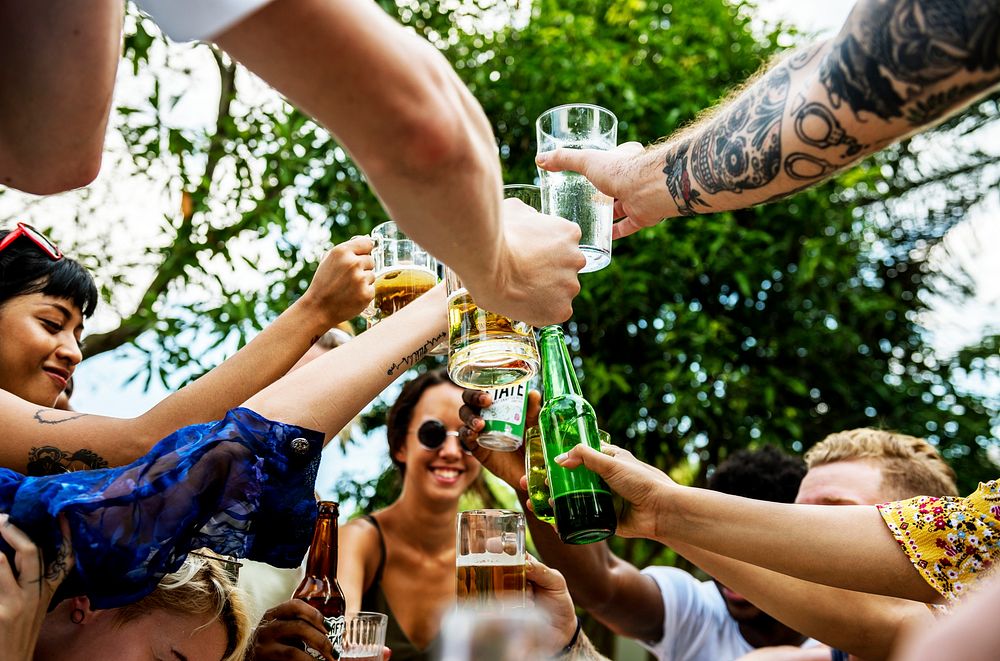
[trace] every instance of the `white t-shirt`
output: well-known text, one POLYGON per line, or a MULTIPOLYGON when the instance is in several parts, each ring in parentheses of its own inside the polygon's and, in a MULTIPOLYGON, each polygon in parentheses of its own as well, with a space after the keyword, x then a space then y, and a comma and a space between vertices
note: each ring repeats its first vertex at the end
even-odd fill
MULTIPOLYGON (((742 636, 737 623, 729 614, 723 598, 713 581, 699 581, 685 571, 672 567, 655 567, 647 567, 642 573, 652 577, 656 582, 661 592, 664 604, 663 638, 655 642, 639 642, 661 661, 732 661, 755 650, 742 636)), ((812 647, 819 643, 808 638, 801 647, 812 647)))
POLYGON ((136 0, 137 6, 149 15, 168 36, 177 41, 207 40, 222 32, 248 15, 273 0, 136 0))

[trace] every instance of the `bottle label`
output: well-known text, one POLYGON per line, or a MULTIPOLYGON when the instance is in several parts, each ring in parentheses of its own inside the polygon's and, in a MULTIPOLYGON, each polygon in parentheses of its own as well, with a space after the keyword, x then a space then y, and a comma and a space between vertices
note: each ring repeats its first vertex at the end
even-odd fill
POLYGON ((523 439, 527 399, 525 382, 515 385, 489 390, 493 400, 493 404, 481 412, 481 417, 484 421, 484 428, 479 437, 495 434, 519 439, 523 439))
MULTIPOLYGON (((339 659, 343 650, 342 640, 345 627, 345 617, 343 615, 334 617, 324 617, 324 621, 327 631, 327 637, 331 644, 334 657, 339 659)), ((322 653, 306 645, 305 651, 312 657, 321 660, 325 659, 322 653)))

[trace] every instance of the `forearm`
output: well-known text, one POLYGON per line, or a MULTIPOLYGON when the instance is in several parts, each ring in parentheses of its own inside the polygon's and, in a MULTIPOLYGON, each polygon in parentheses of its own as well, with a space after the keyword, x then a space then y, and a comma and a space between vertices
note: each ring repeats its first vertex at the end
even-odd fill
MULTIPOLYGON (((536 548, 545 563, 563 574, 574 603, 588 612, 604 625, 619 635, 642 640, 657 640, 662 637, 663 613, 663 601, 654 581, 642 575, 635 567, 613 555, 605 542, 578 546, 563 544, 554 529, 530 514, 525 516, 536 548)), ((519 491, 522 503, 526 503, 528 495, 519 491)))
POLYGON ((380 392, 448 336, 444 286, 439 284, 429 292, 345 345, 332 350, 323 356, 296 370, 250 398, 244 405, 270 419, 326 432, 328 440, 338 432, 380 392))
POLYGON ((330 326, 323 311, 314 309, 307 300, 299 299, 238 352, 209 372, 165 399, 138 419, 145 443, 149 448, 160 439, 181 427, 222 418, 228 410, 239 405, 283 376, 309 348, 330 326))
POLYGON ((277 0, 218 37, 220 45, 334 133, 364 172, 391 215, 409 235, 459 272, 495 269, 502 240, 499 228, 500 167, 490 127, 481 109, 434 47, 397 24, 375 4, 364 0, 329 2, 322 0, 277 0))
POLYGON ((828 645, 870 661, 888 658, 899 633, 917 624, 932 622, 933 618, 925 604, 835 588, 808 582, 678 543, 675 550, 726 586, 740 593, 756 606, 795 630, 828 645))
POLYGON ((839 506, 791 505, 746 499, 702 489, 675 486, 662 492, 655 539, 667 545, 688 545, 804 580, 840 588, 926 602, 940 601, 940 597, 918 574, 891 534, 874 506, 839 506))
POLYGON ((930 0, 860 0, 841 32, 833 39, 805 48, 780 61, 709 117, 637 159, 636 199, 650 199, 659 194, 663 216, 689 215, 742 208, 788 195, 818 182, 906 135, 938 122, 1000 82, 1000 46, 996 38, 1000 15, 995 3, 979 0, 936 7, 930 0))
POLYGON ((69 2, 21 2, 6 0, 0 3, 0 50, 4 64, 0 69, 0 184, 39 194, 55 193, 82 186, 93 180, 99 169, 120 50, 123 11, 124 5, 120 0, 73 0, 69 2))

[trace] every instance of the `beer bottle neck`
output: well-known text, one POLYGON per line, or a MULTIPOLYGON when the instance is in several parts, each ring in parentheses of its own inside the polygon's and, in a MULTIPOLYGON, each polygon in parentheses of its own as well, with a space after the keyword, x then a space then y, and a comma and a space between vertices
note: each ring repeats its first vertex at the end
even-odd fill
POLYGON ((570 394, 583 395, 566 345, 561 327, 557 326, 549 326, 542 329, 540 337, 540 348, 542 365, 543 387, 543 395, 546 400, 561 395, 570 394))
POLYGON ((337 534, 337 516, 321 512, 317 520, 307 562, 306 576, 327 577, 332 581, 336 580, 338 557, 337 534))

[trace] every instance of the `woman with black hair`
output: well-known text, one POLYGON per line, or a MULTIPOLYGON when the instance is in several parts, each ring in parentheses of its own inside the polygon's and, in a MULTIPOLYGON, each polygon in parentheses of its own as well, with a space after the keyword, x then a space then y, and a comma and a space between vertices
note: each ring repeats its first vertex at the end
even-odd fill
POLYGON ((386 641, 394 661, 430 660, 432 644, 439 634, 442 614, 455 601, 455 522, 461 496, 475 483, 480 474, 480 464, 460 445, 457 432, 463 423, 457 414, 462 404, 462 389, 451 382, 443 368, 422 374, 406 384, 387 415, 387 436, 390 458, 403 480, 400 496, 388 507, 348 523, 340 531, 338 577, 350 610, 372 610, 390 615, 386 641))
POLYGON ((357 315, 372 298, 373 268, 370 239, 360 236, 335 247, 323 260, 305 294, 239 352, 202 377, 163 400, 149 411, 132 419, 117 419, 51 410, 82 358, 80 342, 85 320, 93 314, 99 298, 94 280, 81 264, 65 256, 43 234, 20 222, 14 230, 0 230, 0 413, 9 424, 5 440, 0 446, 0 466, 35 475, 126 464, 144 454, 155 442, 184 426, 221 418, 230 409, 281 377, 326 330, 357 315))

